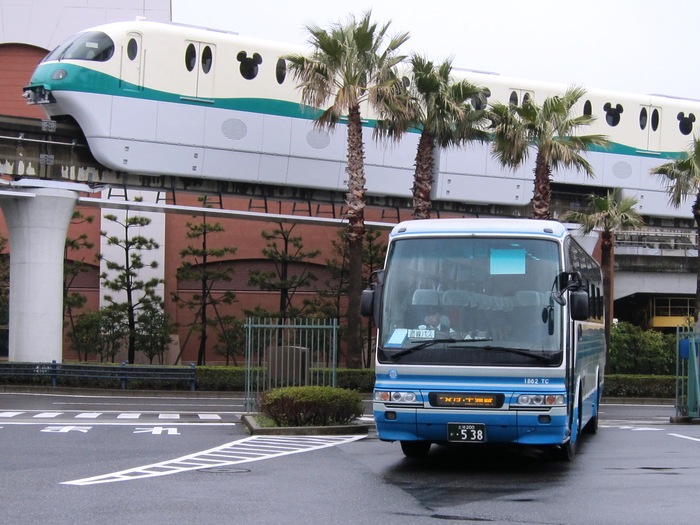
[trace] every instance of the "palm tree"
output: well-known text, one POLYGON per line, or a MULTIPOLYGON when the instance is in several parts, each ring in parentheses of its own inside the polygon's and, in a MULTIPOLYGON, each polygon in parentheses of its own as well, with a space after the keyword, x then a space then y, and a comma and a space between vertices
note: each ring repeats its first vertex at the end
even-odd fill
POLYGON ((638 201, 632 197, 622 197, 619 187, 607 192, 605 197, 590 195, 590 209, 585 212, 569 212, 563 220, 579 223, 584 234, 588 234, 594 230, 600 230, 601 244, 601 262, 603 277, 604 303, 605 318, 604 319, 606 350, 606 372, 609 371, 609 350, 611 323, 613 315, 612 287, 614 270, 614 232, 619 230, 632 229, 638 229, 644 226, 644 222, 641 216, 635 209, 638 201))
POLYGON ((552 172, 560 167, 573 168, 589 176, 594 177, 593 168, 581 153, 587 151, 593 146, 607 147, 609 142, 604 135, 575 135, 578 130, 589 125, 596 119, 591 115, 572 116, 572 108, 585 93, 585 89, 573 86, 567 89, 564 95, 556 95, 546 98, 540 107, 530 98, 525 98, 520 106, 510 104, 494 103, 491 108, 491 116, 493 131, 493 154, 503 165, 513 168, 520 166, 528 157, 531 147, 537 151, 534 172, 533 218, 548 220, 551 216, 550 206, 551 200, 551 180, 552 172))
POLYGON ((360 298, 362 287, 362 250, 365 231, 364 218, 365 196, 364 146, 362 132, 361 106, 366 102, 380 120, 399 110, 403 89, 401 80, 396 73, 396 67, 405 57, 398 54, 398 49, 409 37, 409 33, 400 33, 392 37, 388 35, 389 23, 380 27, 371 20, 371 12, 367 11, 359 20, 352 16, 346 24, 336 23, 328 31, 315 25, 307 26, 313 51, 310 55, 293 55, 285 57, 289 63, 289 68, 300 89, 302 103, 315 109, 325 107, 330 100, 330 105, 320 113, 315 123, 319 127, 332 129, 343 120, 347 121, 347 203, 349 267, 347 323, 348 321, 348 367, 357 368, 361 367, 362 343, 362 320, 360 312, 360 298))
POLYGON ((409 90, 412 104, 409 113, 393 115, 389 122, 379 122, 377 128, 378 134, 397 138, 410 128, 416 128, 421 131, 415 159, 415 173, 412 191, 413 195, 414 219, 430 219, 431 211, 431 192, 435 167, 435 150, 438 146, 444 148, 460 145, 470 140, 486 141, 489 137, 482 127, 486 120, 484 111, 473 110, 470 100, 482 94, 483 89, 472 84, 466 80, 455 81, 451 76, 452 68, 451 59, 436 64, 420 55, 414 54, 411 59, 412 73, 413 78, 409 90))
MULTIPOLYGON (((678 208, 684 200, 691 195, 695 195, 695 200, 691 208, 696 227, 697 236, 700 240, 700 138, 695 138, 689 150, 682 157, 651 169, 651 173, 661 176, 669 194, 669 203, 678 208)), ((698 267, 694 316, 696 332, 700 331, 698 324, 700 309, 700 263, 698 267)), ((699 253, 699 264, 700 262, 700 251, 699 253)))

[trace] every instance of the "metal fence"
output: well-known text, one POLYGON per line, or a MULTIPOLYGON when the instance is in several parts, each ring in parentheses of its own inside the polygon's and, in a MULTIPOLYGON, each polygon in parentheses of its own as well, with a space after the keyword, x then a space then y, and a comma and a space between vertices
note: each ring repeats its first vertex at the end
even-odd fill
POLYGON ((337 362, 338 328, 336 319, 309 319, 247 318, 245 326, 246 331, 245 409, 249 412, 257 410, 260 396, 264 391, 278 387, 315 385, 322 386, 336 386, 337 362))
POLYGON ((677 327, 676 392, 676 417, 700 417, 700 380, 698 362, 698 350, 700 346, 700 342, 693 331, 689 328, 683 327, 677 327))

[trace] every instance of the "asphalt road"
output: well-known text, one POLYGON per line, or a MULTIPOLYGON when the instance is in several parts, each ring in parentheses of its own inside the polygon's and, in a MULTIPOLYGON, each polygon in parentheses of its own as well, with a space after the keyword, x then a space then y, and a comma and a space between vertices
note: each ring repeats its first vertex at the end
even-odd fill
POLYGON ((574 463, 562 463, 541 452, 516 448, 463 448, 433 447, 427 460, 404 459, 398 444, 382 443, 374 437, 250 437, 239 423, 243 403, 234 398, 120 397, 82 397, 0 394, 0 489, 3 495, 3 524, 168 524, 172 523, 317 524, 371 524, 402 525, 456 522, 506 524, 690 524, 698 521, 695 501, 700 490, 700 426, 671 425, 668 418, 675 412, 671 406, 603 405, 599 433, 584 438, 574 463))

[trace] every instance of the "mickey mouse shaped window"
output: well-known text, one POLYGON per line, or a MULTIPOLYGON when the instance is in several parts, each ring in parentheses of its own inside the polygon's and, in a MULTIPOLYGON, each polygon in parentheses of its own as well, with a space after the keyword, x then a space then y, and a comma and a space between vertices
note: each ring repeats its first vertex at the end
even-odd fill
POLYGON ((614 106, 608 101, 603 108, 606 113, 606 121, 611 127, 615 127, 619 124, 621 119, 621 115, 624 111, 622 105, 618 104, 614 106))
POLYGON ((262 57, 258 53, 254 53, 252 57, 248 57, 246 51, 242 51, 237 54, 237 59, 240 63, 239 69, 242 76, 248 80, 253 80, 257 75, 259 71, 259 66, 262 62, 262 57))
POLYGON ((692 133, 693 127, 693 123, 695 122, 696 118, 694 114, 690 113, 686 116, 684 112, 680 112, 677 116, 679 123, 679 128, 680 132, 684 135, 688 135, 692 133))

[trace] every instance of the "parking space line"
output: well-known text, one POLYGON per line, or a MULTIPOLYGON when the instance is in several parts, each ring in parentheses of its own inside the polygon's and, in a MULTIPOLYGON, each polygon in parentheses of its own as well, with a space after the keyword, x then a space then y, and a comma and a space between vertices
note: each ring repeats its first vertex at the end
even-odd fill
POLYGON ((330 447, 362 439, 367 436, 361 435, 352 435, 348 436, 252 436, 201 452, 162 462, 92 477, 63 482, 60 484, 81 486, 122 481, 127 481, 166 475, 195 470, 228 466, 278 457, 330 447))
POLYGON ((672 433, 667 434, 670 436, 677 437, 683 439, 689 440, 697 442, 700 442, 700 438, 697 438, 680 434, 672 433))

